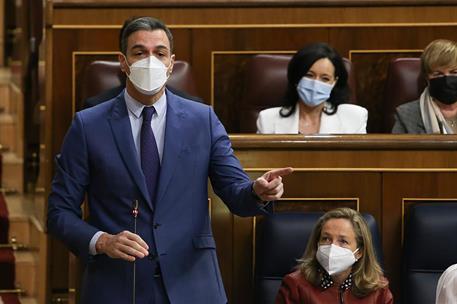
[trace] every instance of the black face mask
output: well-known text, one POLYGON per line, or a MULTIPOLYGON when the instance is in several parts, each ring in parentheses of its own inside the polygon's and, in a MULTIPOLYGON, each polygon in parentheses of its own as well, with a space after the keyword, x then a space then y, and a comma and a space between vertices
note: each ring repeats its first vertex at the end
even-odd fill
POLYGON ((454 104, 457 100, 457 76, 444 76, 435 78, 429 80, 429 92, 432 97, 436 99, 440 102, 447 105, 454 104))

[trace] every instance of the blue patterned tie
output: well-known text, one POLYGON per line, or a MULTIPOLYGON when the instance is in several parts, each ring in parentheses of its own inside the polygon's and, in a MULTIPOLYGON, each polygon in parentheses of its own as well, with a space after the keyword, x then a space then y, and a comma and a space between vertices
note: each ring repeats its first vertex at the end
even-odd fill
POLYGON ((160 171, 160 162, 158 150, 156 142, 151 126, 152 115, 156 112, 154 107, 152 106, 150 107, 144 107, 142 113, 143 117, 143 121, 141 129, 141 165, 146 181, 147 186, 150 196, 152 203, 155 204, 157 185, 158 180, 160 171))

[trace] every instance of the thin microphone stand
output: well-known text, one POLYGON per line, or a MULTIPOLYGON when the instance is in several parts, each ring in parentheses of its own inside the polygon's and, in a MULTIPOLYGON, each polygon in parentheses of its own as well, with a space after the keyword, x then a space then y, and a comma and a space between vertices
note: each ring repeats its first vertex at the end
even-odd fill
MULTIPOLYGON (((132 215, 134 219, 134 233, 137 234, 137 218, 139 214, 138 205, 138 200, 135 200, 133 203, 132 211, 132 215)), ((132 300, 132 304, 135 304, 136 302, 136 257, 135 260, 133 262, 133 285, 132 300)))

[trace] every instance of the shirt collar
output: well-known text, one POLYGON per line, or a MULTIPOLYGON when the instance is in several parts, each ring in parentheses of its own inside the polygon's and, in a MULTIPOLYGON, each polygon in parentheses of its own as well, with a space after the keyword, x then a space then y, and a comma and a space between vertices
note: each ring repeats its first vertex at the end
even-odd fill
MULTIPOLYGON (((324 270, 319 271, 322 273, 321 282, 320 284, 321 288, 325 290, 330 287, 334 284, 332 277, 324 270)), ((350 274, 345 280, 339 287, 339 288, 341 291, 345 291, 351 288, 352 286, 352 273, 350 273, 350 274)))
MULTIPOLYGON (((127 108, 136 118, 140 118, 144 107, 145 107, 145 105, 136 100, 131 96, 128 93, 126 89, 124 89, 124 96, 127 108)), ((166 109, 167 98, 166 100, 166 94, 165 91, 162 95, 153 105, 156 111, 156 115, 161 118, 164 114, 166 109)))

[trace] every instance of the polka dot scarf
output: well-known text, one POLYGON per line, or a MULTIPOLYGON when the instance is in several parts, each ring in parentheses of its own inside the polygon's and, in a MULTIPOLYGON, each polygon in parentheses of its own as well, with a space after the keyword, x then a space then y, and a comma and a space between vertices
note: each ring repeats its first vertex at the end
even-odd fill
MULTIPOLYGON (((324 290, 332 286, 333 286, 334 283, 331 277, 327 272, 323 271, 322 272, 322 276, 320 285, 324 290)), ((340 286, 339 289, 343 292, 351 288, 352 286, 352 273, 351 273, 340 286)))

